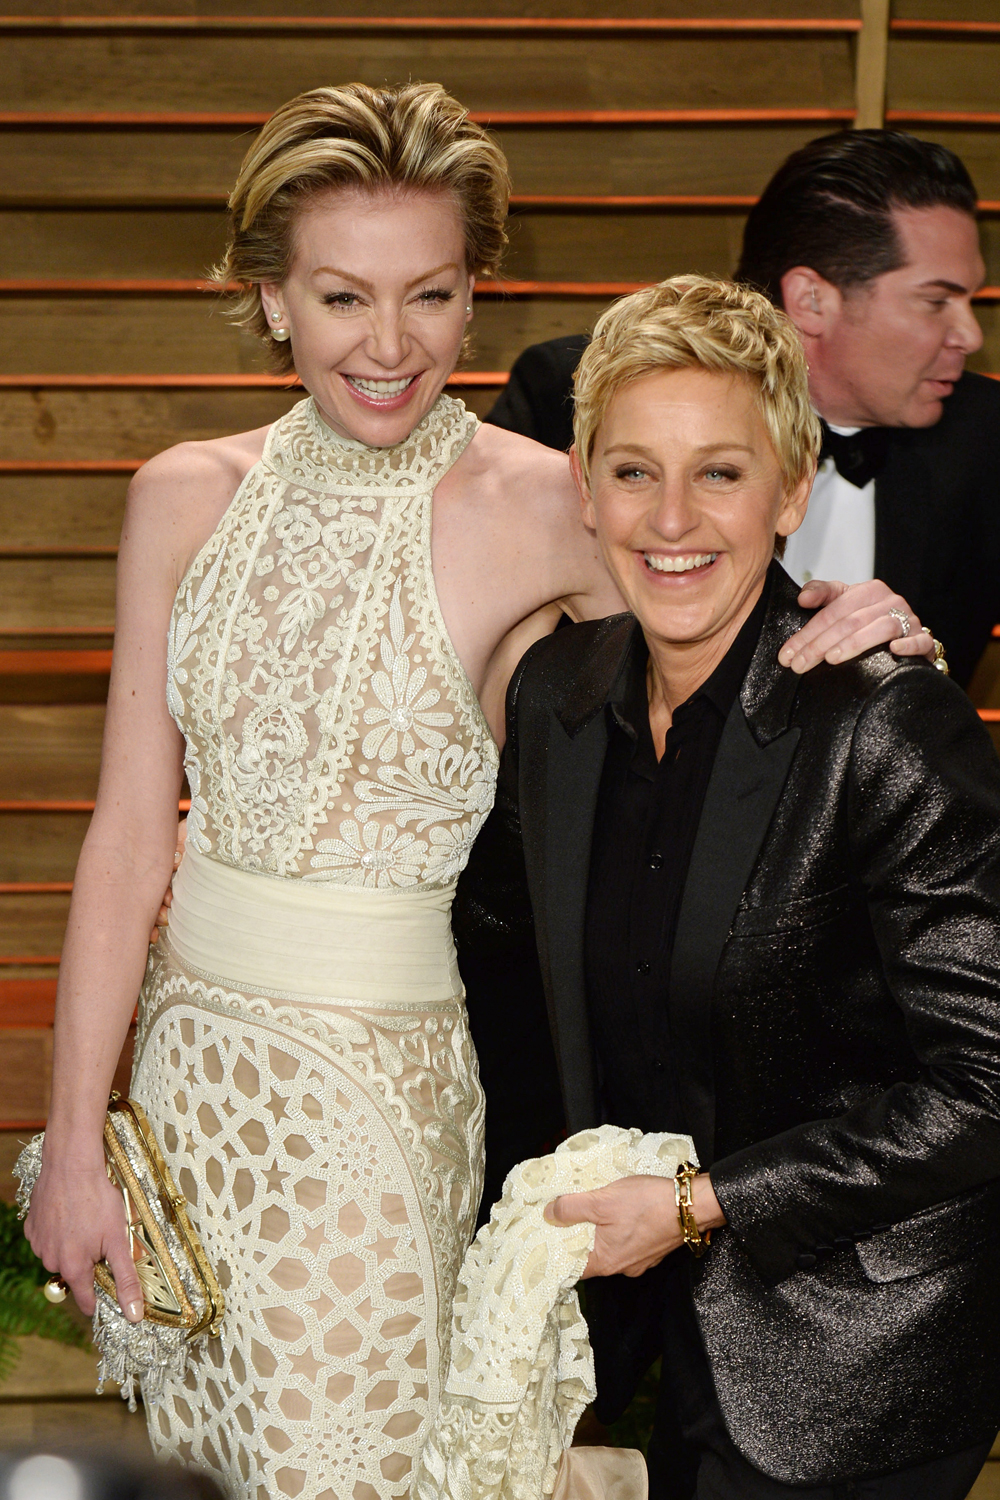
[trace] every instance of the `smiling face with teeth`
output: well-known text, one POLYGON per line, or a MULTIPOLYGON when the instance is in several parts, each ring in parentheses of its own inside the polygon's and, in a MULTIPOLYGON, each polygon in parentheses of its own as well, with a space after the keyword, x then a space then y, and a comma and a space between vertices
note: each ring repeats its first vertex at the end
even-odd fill
POLYGON ((795 489, 788 490, 750 381, 742 376, 685 368, 656 371, 628 383, 612 398, 595 437, 588 487, 574 449, 571 459, 582 497, 584 522, 593 531, 613 579, 642 626, 663 698, 675 707, 712 674, 759 598, 777 537, 790 535, 802 521, 811 483, 811 471, 795 489))
POLYGON ((423 191, 369 194, 348 190, 324 192, 311 199, 296 221, 293 260, 285 283, 261 285, 261 298, 269 325, 288 328, 297 372, 334 431, 373 446, 389 446, 404 440, 433 405, 459 358, 474 281, 465 266, 465 236, 459 208, 448 194, 423 191))

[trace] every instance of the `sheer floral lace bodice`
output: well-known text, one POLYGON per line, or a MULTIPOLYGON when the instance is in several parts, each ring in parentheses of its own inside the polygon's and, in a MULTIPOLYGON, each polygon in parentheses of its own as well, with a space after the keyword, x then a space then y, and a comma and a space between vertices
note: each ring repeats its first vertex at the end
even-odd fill
POLYGON ((335 435, 308 398, 271 428, 265 449, 178 590, 169 637, 168 702, 187 742, 186 767, 192 800, 187 832, 192 848, 241 869, 322 882, 391 888, 454 883, 492 801, 498 754, 470 684, 454 652, 441 614, 431 570, 430 528, 433 487, 470 441, 479 423, 461 403, 443 395, 402 445, 377 450, 335 435))

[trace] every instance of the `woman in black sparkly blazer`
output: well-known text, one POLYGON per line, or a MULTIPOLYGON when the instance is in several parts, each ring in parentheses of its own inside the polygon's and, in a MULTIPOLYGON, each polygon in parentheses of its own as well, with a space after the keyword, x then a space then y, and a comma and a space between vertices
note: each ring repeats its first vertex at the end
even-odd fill
POLYGON ((686 1234, 669 1183, 641 1177, 555 1203, 554 1218, 598 1224, 590 1267, 600 1416, 615 1418, 646 1365, 662 1354, 661 1400, 649 1461, 653 1497, 956 1500, 968 1493, 1000 1422, 1000 768, 968 698, 924 661, 899 661, 883 650, 799 678, 778 662, 781 643, 805 616, 775 554, 803 516, 817 445, 801 349, 783 316, 750 290, 680 277, 615 305, 598 326, 577 378, 576 463, 586 519, 633 614, 567 628, 531 649, 512 681, 498 805, 463 882, 455 927, 468 952, 502 905, 512 933, 533 922, 569 1130, 601 1123, 692 1133, 701 1163, 686 1234), (683 1247, 712 1237, 699 1259, 683 1247))

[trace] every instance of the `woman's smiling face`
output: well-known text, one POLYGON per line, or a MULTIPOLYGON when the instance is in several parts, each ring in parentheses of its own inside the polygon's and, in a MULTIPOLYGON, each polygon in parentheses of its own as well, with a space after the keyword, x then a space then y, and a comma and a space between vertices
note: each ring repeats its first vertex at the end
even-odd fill
POLYGON ((582 484, 585 523, 594 530, 607 566, 651 644, 696 646, 718 639, 723 655, 756 601, 773 554, 776 535, 788 535, 798 527, 805 511, 812 475, 789 493, 750 382, 741 376, 688 368, 653 372, 625 385, 613 398, 596 434, 588 487, 582 484))
POLYGON ((391 191, 372 195, 352 190, 326 192, 311 200, 295 220, 293 257, 285 283, 261 286, 261 297, 269 326, 289 328, 297 374, 335 431, 375 447, 401 442, 430 409, 458 361, 475 279, 466 272, 464 228, 456 202, 446 193, 391 191))

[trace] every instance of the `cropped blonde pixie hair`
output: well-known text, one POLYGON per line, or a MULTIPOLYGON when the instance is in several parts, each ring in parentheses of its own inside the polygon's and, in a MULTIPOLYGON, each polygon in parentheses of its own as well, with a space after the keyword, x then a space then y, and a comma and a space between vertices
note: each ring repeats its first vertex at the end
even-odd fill
POLYGON ((259 296, 260 283, 282 284, 291 266, 295 218, 316 194, 328 189, 355 189, 375 194, 395 188, 449 193, 459 210, 465 233, 466 269, 474 275, 496 274, 507 242, 505 226, 510 188, 508 165, 500 147, 439 84, 415 83, 379 88, 353 83, 311 90, 290 100, 270 117, 246 155, 229 201, 229 236, 225 256, 212 275, 218 285, 237 284, 229 306, 233 320, 254 332, 268 346, 274 367, 285 372, 294 368, 291 347, 271 339, 259 296))
POLYGON ((601 315, 575 374, 574 436, 581 469, 587 484, 597 431, 614 396, 630 382, 657 371, 694 368, 746 377, 755 389, 760 410, 788 492, 814 468, 822 434, 809 399, 807 361, 793 322, 763 295, 747 287, 702 276, 680 275, 620 299, 601 315))

